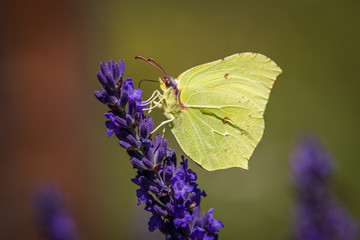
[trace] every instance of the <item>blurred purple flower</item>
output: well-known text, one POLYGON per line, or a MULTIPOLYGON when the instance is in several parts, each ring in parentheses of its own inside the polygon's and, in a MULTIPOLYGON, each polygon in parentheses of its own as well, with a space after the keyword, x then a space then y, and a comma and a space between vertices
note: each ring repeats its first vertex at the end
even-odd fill
POLYGON ((104 113, 107 119, 106 126, 108 130, 107 136, 116 135, 121 146, 126 149, 134 168, 137 169, 137 176, 131 180, 140 187, 137 191, 138 204, 145 203, 145 210, 152 213, 149 223, 149 231, 159 229, 165 236, 166 240, 179 239, 218 239, 219 228, 225 227, 220 220, 213 219, 212 208, 200 218, 200 198, 206 196, 205 192, 198 189, 196 183, 197 177, 196 173, 189 169, 187 160, 182 155, 182 162, 177 165, 177 159, 174 151, 167 147, 167 140, 158 135, 151 139, 151 133, 154 124, 152 119, 142 114, 145 107, 141 105, 142 91, 133 87, 131 78, 123 79, 124 63, 121 59, 119 64, 110 61, 101 63, 101 70, 97 75, 100 82, 103 86, 101 91, 95 91, 95 97, 110 108, 110 112, 104 113))
POLYGON ((297 190, 297 200, 294 217, 295 221, 295 235, 297 240, 351 240, 356 239, 358 229, 357 225, 351 218, 347 211, 339 205, 333 195, 331 187, 331 177, 334 171, 333 158, 329 152, 325 151, 314 137, 308 137, 301 142, 298 147, 294 150, 291 161, 292 165, 292 172, 293 182, 297 190))
POLYGON ((35 209, 36 220, 39 227, 48 240, 78 240, 79 238, 76 228, 75 222, 71 215, 68 211, 64 204, 60 194, 55 188, 48 186, 44 186, 38 188, 34 195, 33 202, 35 209))

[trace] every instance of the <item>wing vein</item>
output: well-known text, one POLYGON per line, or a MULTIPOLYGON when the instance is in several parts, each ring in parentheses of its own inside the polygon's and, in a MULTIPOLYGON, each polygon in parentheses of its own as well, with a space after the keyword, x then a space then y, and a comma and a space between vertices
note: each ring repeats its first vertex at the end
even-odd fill
MULTIPOLYGON (((214 141, 216 145, 217 150, 220 152, 220 148, 219 150, 217 142, 214 136, 214 132, 219 132, 215 130, 205 122, 198 116, 196 115, 198 114, 194 113, 192 114, 196 117, 202 122, 209 128, 210 128, 214 139, 214 141)), ((219 161, 218 158, 214 158, 217 160, 218 164, 218 166, 221 166, 219 161)), ((221 134, 222 136, 226 138, 227 137, 221 134)))
POLYGON ((188 116, 185 114, 188 118, 191 123, 192 127, 193 125, 194 131, 195 131, 198 138, 201 144, 204 151, 204 154, 208 157, 207 153, 204 146, 198 133, 195 126, 192 121, 190 117, 191 116, 188 116))

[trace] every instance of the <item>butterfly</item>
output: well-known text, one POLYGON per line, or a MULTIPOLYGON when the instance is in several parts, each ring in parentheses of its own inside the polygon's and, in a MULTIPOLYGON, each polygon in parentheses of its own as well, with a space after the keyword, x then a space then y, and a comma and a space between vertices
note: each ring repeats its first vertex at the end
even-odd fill
POLYGON ((150 112, 155 106, 163 109, 166 120, 159 125, 153 132, 165 124, 170 124, 170 128, 180 146, 186 155, 203 168, 210 171, 235 167, 248 169, 248 162, 264 132, 264 111, 276 78, 282 71, 276 63, 269 58, 261 54, 248 52, 236 54, 211 62, 194 67, 182 73, 176 78, 170 77, 162 67, 154 60, 138 56, 134 58, 145 60, 165 74, 160 79, 160 85, 162 93, 157 90, 145 104, 150 104, 150 112))

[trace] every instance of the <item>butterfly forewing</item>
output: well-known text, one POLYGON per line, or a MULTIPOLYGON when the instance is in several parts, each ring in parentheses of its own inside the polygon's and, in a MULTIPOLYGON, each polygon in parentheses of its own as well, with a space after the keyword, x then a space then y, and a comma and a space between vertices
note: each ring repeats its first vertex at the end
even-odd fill
POLYGON ((180 98, 181 103, 185 106, 184 110, 174 115, 175 119, 172 125, 172 131, 184 152, 197 163, 207 170, 214 170, 235 167, 241 167, 247 169, 247 163, 263 133, 264 126, 263 115, 270 92, 277 75, 281 73, 280 68, 270 59, 260 54, 242 53, 192 68, 180 75, 178 87, 181 91, 180 98))

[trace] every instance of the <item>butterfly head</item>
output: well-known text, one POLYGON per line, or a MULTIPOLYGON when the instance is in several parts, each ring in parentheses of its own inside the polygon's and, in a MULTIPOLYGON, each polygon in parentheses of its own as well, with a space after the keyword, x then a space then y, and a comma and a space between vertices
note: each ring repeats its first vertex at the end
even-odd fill
POLYGON ((164 75, 164 77, 161 77, 161 79, 164 83, 166 87, 167 88, 171 87, 172 83, 172 77, 171 77, 168 75, 164 75))

